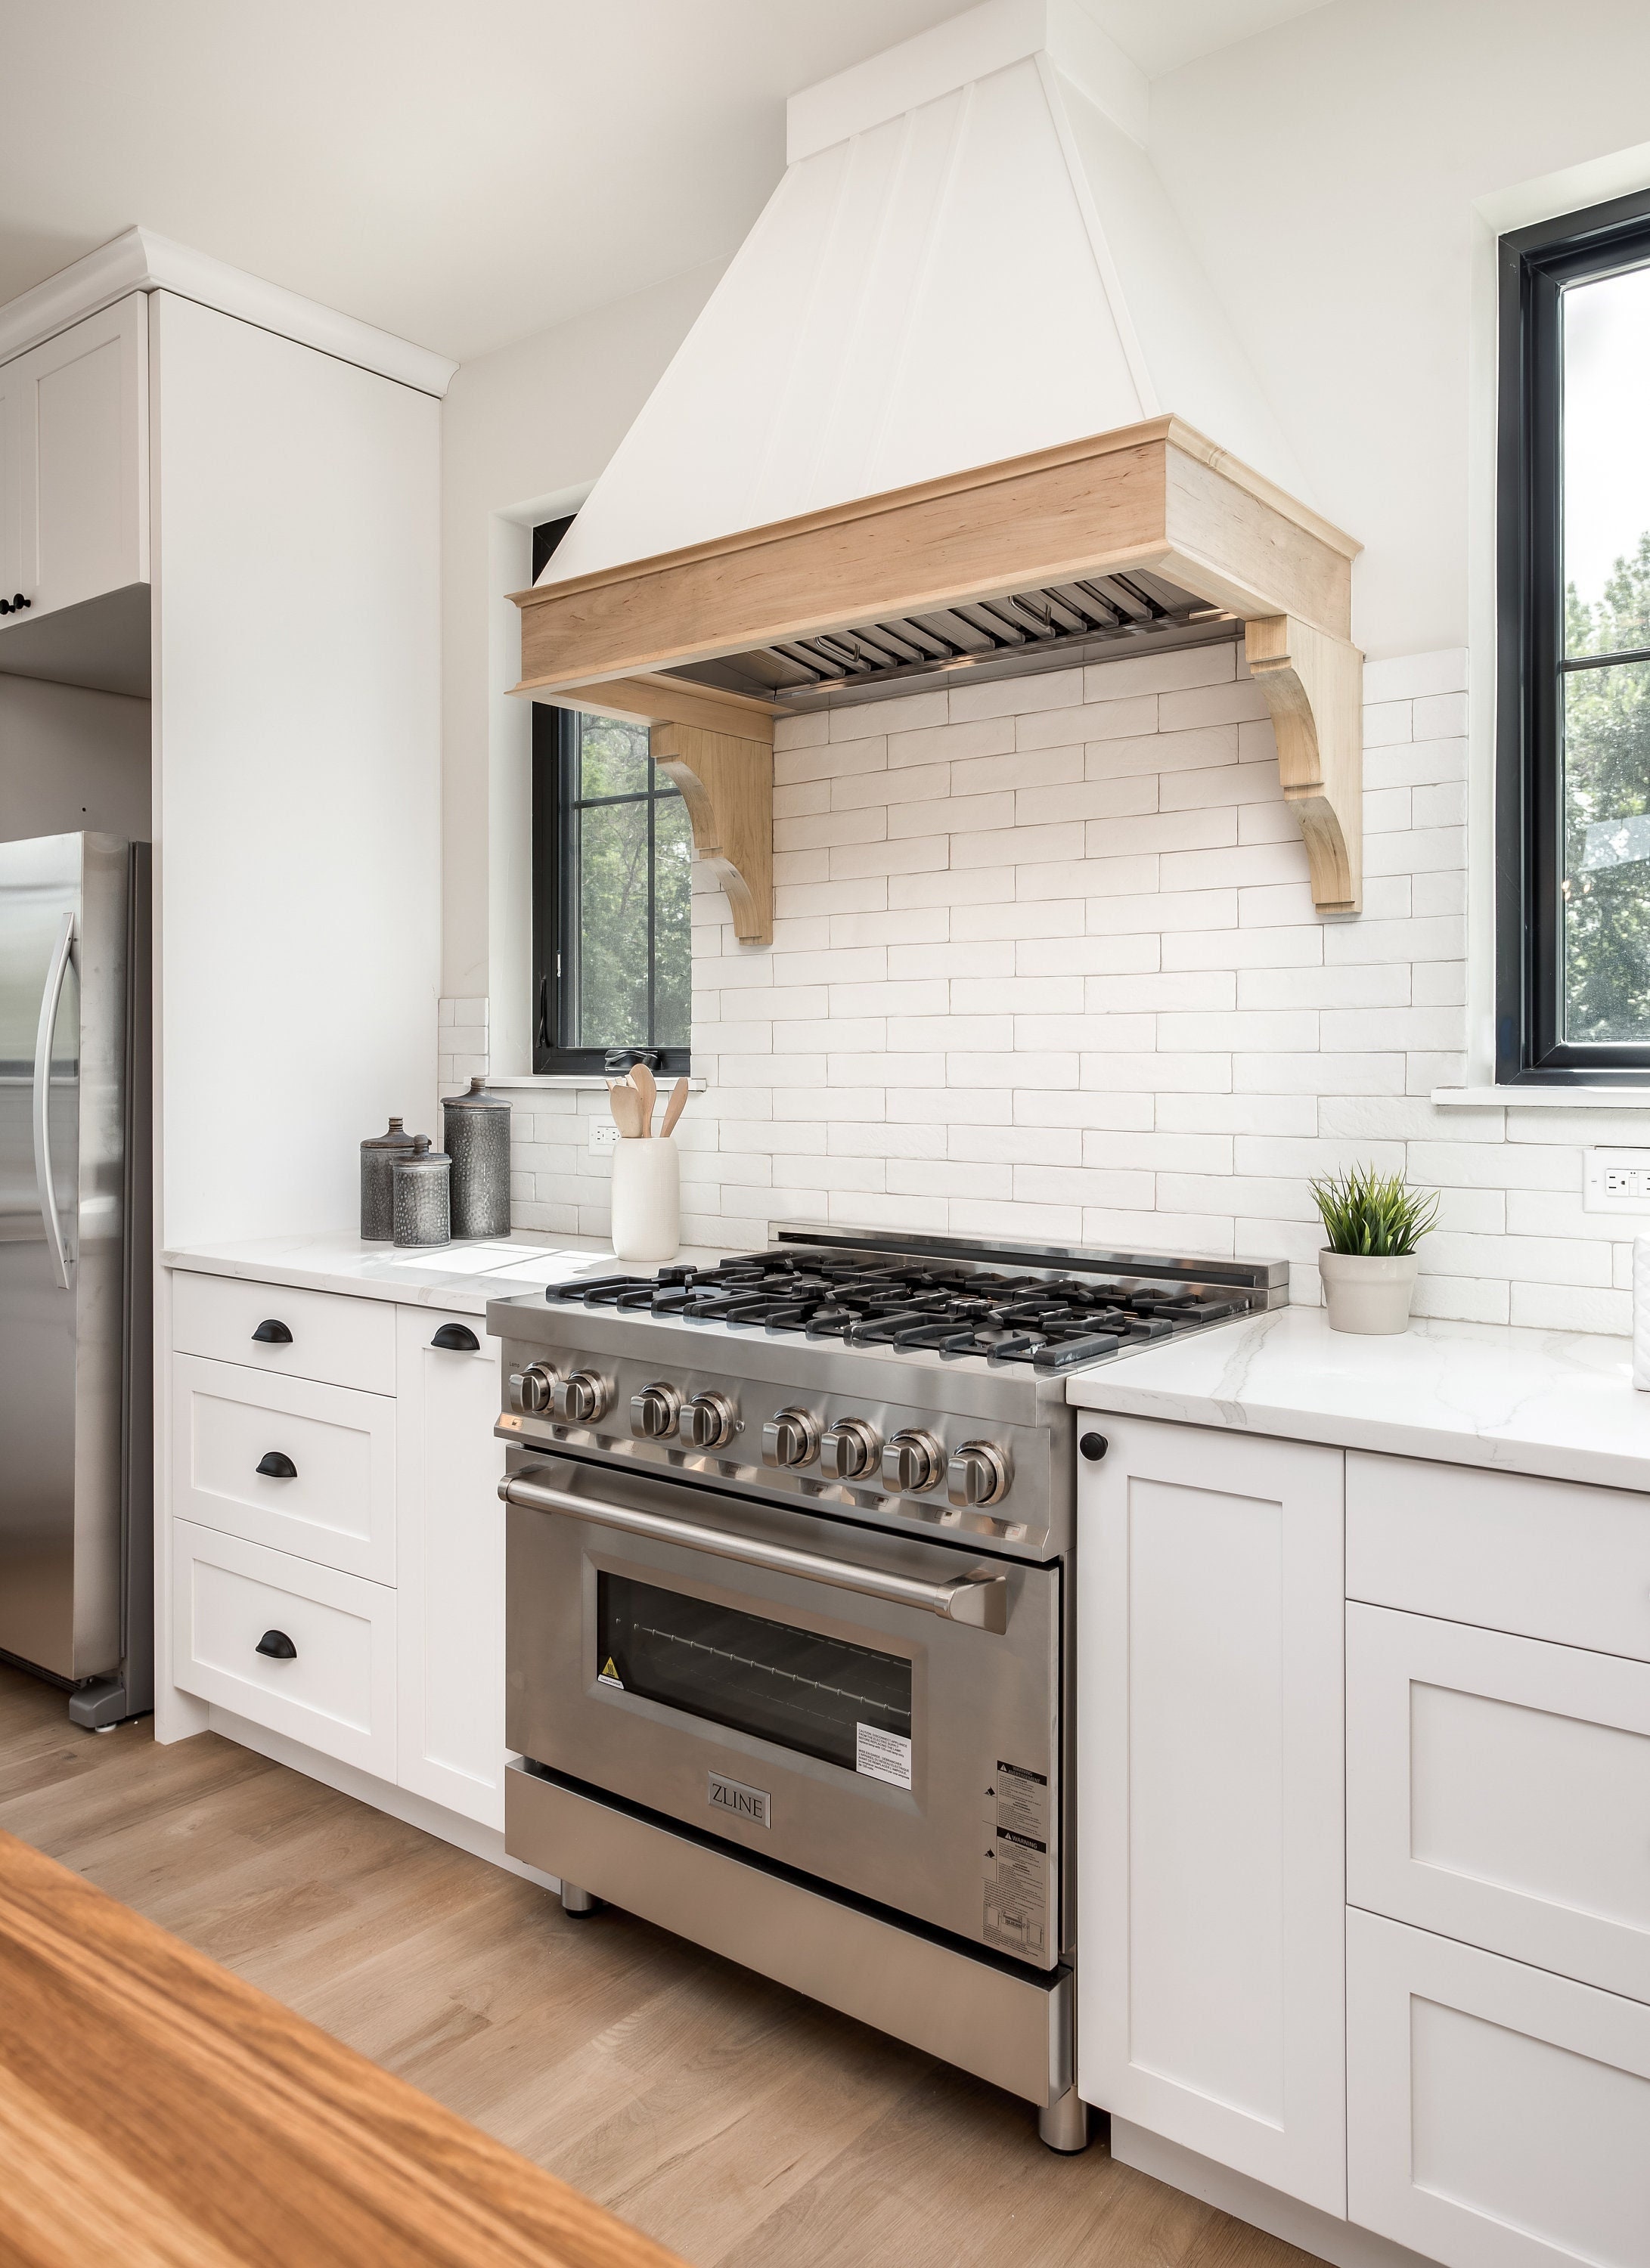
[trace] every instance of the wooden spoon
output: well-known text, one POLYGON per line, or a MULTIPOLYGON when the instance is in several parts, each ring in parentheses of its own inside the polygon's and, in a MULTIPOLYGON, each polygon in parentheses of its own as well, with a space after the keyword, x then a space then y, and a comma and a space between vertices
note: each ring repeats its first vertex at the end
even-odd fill
POLYGON ((651 1137, 657 1097, 657 1081, 648 1065, 639 1062, 632 1067, 629 1076, 641 1100, 641 1117, 640 1134, 651 1137))
POLYGON ((678 1077, 667 1103, 660 1131, 661 1139, 671 1135, 682 1113, 689 1094, 689 1080, 684 1075, 678 1077))
POLYGON ((610 1110, 621 1138, 636 1138, 643 1133, 641 1099, 636 1089, 627 1082, 620 1081, 609 1087, 610 1110))

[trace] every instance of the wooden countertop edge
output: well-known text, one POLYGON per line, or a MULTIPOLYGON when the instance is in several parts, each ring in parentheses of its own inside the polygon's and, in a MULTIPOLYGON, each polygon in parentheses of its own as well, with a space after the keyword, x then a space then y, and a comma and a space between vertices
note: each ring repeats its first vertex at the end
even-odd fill
MULTIPOLYGON (((131 2141, 133 2089, 156 2139, 153 2155, 177 2167, 195 2140, 204 2159, 223 2161, 239 2132, 263 2163, 249 2187, 267 2191, 284 2170, 328 2195, 344 2220, 382 2233, 360 2259, 445 2261, 481 2268, 682 2268, 677 2257, 617 2220, 607 2211, 26 1844, 0 1832, 0 2096, 13 2093, 23 2106, 42 2096, 86 2135, 90 2156, 131 2141), (105 2057, 86 2068, 67 2055, 65 2032, 81 2019, 107 2033, 105 2057), (145 2056, 156 2087, 171 2073, 180 2085, 176 2110, 190 2113, 189 2132, 167 2137, 162 2093, 144 2093, 145 2056), (199 2127, 202 2103, 224 2106, 212 2135, 199 2127)), ((204 2197, 200 2215, 180 2205, 177 2230, 226 2242, 204 2197)), ((121 2147, 122 2170, 152 2181, 154 2169, 134 2165, 121 2147)), ((231 2227, 230 2257, 264 2259, 262 2244, 238 2252, 231 2227)))

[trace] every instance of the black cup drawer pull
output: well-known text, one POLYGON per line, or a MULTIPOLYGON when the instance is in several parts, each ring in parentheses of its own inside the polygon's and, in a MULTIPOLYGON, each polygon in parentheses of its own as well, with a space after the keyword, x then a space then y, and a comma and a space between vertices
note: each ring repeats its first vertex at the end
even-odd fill
POLYGON ((431 1344, 435 1348, 446 1351, 472 1352, 479 1351, 479 1341, 475 1334, 467 1327, 456 1324, 448 1324, 441 1327, 433 1334, 431 1344))
POLYGON ((293 1340, 293 1334, 286 1324, 276 1319, 268 1319, 260 1322, 251 1336, 254 1342, 269 1344, 291 1344, 293 1340))
POLYGON ((260 1461, 254 1470, 262 1476, 291 1479, 297 1478, 297 1469, 291 1459, 283 1452, 272 1451, 266 1454, 260 1461))
POLYGON ((255 1651, 261 1655, 273 1660, 290 1660, 297 1659, 297 1648, 289 1636, 282 1631, 273 1629, 265 1631, 256 1645, 255 1651))

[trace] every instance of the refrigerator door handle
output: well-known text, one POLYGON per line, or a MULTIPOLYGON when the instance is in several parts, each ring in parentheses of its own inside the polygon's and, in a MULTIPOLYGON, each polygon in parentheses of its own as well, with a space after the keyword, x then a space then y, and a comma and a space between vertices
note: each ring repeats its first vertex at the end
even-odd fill
POLYGON ((72 911, 64 913, 47 975, 37 1032, 34 1067, 33 1132, 37 1187, 47 1241, 60 1289, 70 1289, 70 1260, 62 1229, 51 1170, 49 1108, 52 1042, 64 980, 70 963, 76 924, 72 911))

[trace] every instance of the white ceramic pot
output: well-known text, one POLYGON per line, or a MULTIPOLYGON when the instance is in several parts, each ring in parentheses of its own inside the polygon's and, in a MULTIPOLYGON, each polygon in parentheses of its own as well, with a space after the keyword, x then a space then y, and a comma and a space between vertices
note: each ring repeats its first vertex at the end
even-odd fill
POLYGON ((1407 1329, 1419 1256, 1370 1256, 1339 1254, 1326 1248, 1320 1250, 1318 1260, 1330 1329, 1342 1332, 1368 1335, 1398 1334, 1407 1329))
POLYGON ((674 1258, 680 1244, 680 1169, 674 1137, 621 1138, 614 1148, 611 1197, 612 1240, 615 1257, 627 1262, 664 1262, 674 1258))

